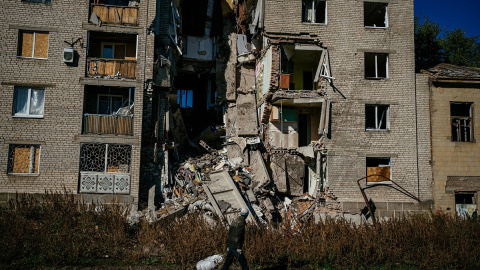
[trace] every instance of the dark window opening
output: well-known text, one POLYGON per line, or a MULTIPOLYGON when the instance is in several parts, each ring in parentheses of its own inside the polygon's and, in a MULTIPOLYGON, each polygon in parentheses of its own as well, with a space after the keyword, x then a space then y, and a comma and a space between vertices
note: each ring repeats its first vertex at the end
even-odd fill
POLYGON ((388 77, 388 54, 374 53, 365 53, 365 78, 376 79, 383 79, 388 77))
POLYGON ((325 24, 326 22, 326 0, 303 0, 302 3, 302 22, 305 23, 310 23, 325 24))
POLYGON ((304 71, 303 74, 303 90, 312 90, 314 89, 313 80, 313 73, 310 71, 304 71))
POLYGON ((383 28, 388 27, 387 6, 389 5, 386 3, 368 2, 364 2, 364 26, 367 27, 376 27, 383 28))
POLYGON ((368 130, 385 130, 389 129, 389 105, 365 105, 365 129, 368 130))
POLYGON ((193 90, 177 90, 177 104, 179 104, 181 108, 192 108, 193 106, 193 90))
POLYGON ((451 121, 452 137, 452 141, 459 142, 474 142, 473 129, 473 121, 472 112, 473 108, 472 103, 458 102, 450 102, 451 121))
POLYGON ((293 61, 288 59, 287 55, 284 48, 282 46, 281 49, 281 73, 284 74, 293 74, 294 72, 294 63, 293 61))
POLYGON ((475 204, 475 193, 471 192, 456 192, 455 195, 455 204, 475 204))

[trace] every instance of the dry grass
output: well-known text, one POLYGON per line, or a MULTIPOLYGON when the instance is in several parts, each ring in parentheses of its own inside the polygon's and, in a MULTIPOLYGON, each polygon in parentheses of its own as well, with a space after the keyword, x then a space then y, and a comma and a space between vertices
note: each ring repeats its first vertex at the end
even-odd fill
MULTIPOLYGON (((82 204, 75 201, 72 195, 46 194, 42 203, 29 196, 23 195, 10 203, 9 208, 0 208, 0 265, 18 268, 105 265, 174 265, 189 270, 201 259, 214 254, 225 254, 227 227, 218 223, 212 226, 200 216, 190 215, 179 219, 151 224, 145 222, 132 226, 128 225, 123 207, 117 206, 102 206, 103 211, 95 211, 95 206, 82 204)), ((307 265, 311 267, 357 268, 480 269, 480 221, 476 219, 464 219, 436 214, 413 216, 381 223, 377 226, 363 224, 358 226, 341 219, 328 219, 317 224, 313 223, 306 224, 301 231, 293 230, 288 226, 272 225, 268 228, 248 225, 244 250, 250 264, 259 268, 276 268, 283 266, 294 268, 307 265)))

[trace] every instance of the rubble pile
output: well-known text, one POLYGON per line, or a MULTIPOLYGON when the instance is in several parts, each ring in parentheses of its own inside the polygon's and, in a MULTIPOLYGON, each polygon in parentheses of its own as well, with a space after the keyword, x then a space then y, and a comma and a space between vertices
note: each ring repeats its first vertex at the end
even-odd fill
MULTIPOLYGON (((206 216, 211 217, 215 215, 228 223, 236 217, 242 208, 248 208, 252 214, 248 216, 253 222, 260 223, 290 221, 293 226, 306 222, 312 217, 315 211, 334 213, 341 212, 341 208, 334 195, 326 191, 321 193, 315 198, 307 192, 296 195, 288 194, 289 188, 282 192, 271 178, 272 173, 265 164, 267 164, 272 155, 281 155, 285 154, 275 150, 262 148, 262 144, 259 138, 245 139, 244 151, 235 141, 239 138, 226 138, 226 142, 221 150, 214 149, 200 139, 199 145, 203 147, 207 153, 195 158, 190 158, 172 167, 172 184, 162 187, 163 202, 156 208, 154 221, 174 215, 193 213, 202 213, 206 216)), ((290 152, 299 155, 296 151, 290 152)))

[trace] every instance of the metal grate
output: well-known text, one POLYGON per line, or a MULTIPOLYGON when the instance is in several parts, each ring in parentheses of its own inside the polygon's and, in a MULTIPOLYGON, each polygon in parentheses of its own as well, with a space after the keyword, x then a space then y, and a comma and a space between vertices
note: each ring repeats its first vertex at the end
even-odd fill
POLYGON ((109 144, 81 144, 81 153, 80 170, 86 172, 114 172, 129 173, 131 158, 131 145, 109 144))

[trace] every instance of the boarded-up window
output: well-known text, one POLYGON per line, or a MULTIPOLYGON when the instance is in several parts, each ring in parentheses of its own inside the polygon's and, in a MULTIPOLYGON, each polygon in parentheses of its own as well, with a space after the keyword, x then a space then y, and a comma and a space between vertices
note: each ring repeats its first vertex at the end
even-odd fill
POLYGON ((48 42, 49 32, 23 31, 22 29, 19 33, 19 43, 18 56, 24 57, 35 58, 47 58, 48 54, 48 42))
POLYGON ((9 145, 9 152, 8 173, 13 174, 39 174, 40 150, 40 145, 9 145))
POLYGON ((366 159, 367 179, 367 183, 376 183, 390 181, 391 177, 391 157, 367 157, 366 159))

